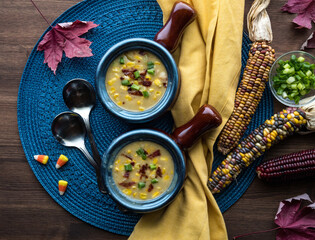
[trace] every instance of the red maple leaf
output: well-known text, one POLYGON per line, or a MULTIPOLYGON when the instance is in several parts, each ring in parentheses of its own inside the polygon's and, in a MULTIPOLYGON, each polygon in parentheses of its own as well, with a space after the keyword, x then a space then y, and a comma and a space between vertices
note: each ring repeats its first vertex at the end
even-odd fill
POLYGON ((93 56, 90 46, 92 42, 84 38, 80 38, 81 35, 87 32, 91 29, 97 27, 98 25, 91 22, 85 22, 77 20, 75 22, 63 23, 59 23, 46 33, 42 40, 39 44, 37 50, 44 51, 44 63, 48 63, 48 65, 55 74, 56 74, 57 67, 62 58, 63 50, 65 53, 66 57, 70 58, 77 57, 88 57, 93 56))
POLYGON ((280 203, 278 211, 275 218, 275 223, 280 227, 278 230, 276 240, 306 240, 315 239, 315 203, 313 203, 307 194, 303 194, 293 198, 285 200, 280 203), (302 201, 306 201, 310 203, 309 205, 300 209, 302 201))
POLYGON ((313 21, 315 24, 315 0, 288 0, 288 1, 281 9, 282 11, 286 11, 290 13, 295 13, 299 14, 293 19, 293 22, 297 24, 299 27, 297 28, 306 28, 311 29, 312 25, 311 22, 313 21))

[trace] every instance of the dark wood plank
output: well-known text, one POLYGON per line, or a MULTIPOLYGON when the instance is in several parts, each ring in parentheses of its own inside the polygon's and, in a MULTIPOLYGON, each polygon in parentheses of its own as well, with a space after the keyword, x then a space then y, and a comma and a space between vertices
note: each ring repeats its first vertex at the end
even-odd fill
MULTIPOLYGON (((15 0, 17 1, 4 0, 0 2, 0 88, 0 113, 2 121, 0 127, 0 165, 1 169, 0 178, 0 239, 102 239, 128 239, 126 237, 113 234, 94 227, 74 217, 57 204, 46 192, 39 183, 27 163, 19 138, 17 126, 16 109, 18 89, 21 76, 28 57, 35 44, 47 27, 47 23, 43 20, 29 1, 15 0)), ((284 199, 306 192, 315 200, 315 181, 297 182, 287 185, 277 186, 267 185, 256 179, 241 199, 224 214, 229 237, 249 232, 267 229, 275 227, 273 221, 279 202, 284 199)), ((286 0, 272 1, 268 9, 272 24, 274 35, 273 46, 276 50, 278 56, 283 53, 292 50, 298 50, 303 41, 310 35, 311 30, 297 30, 291 22, 295 15, 280 12, 280 8, 286 0)), ((266 155, 266 159, 288 153, 315 147, 314 134, 306 136, 298 136, 288 139, 271 149, 266 155)), ((53 21, 68 8, 79 2, 78 0, 36 0, 37 4, 49 21, 53 21)), ((273 239, 276 233, 272 232, 243 239, 273 239)), ((246 0, 245 15, 248 10, 252 1, 246 0)), ((284 107, 275 101, 275 111, 279 110, 284 107)), ((315 55, 315 49, 307 51, 315 55)))

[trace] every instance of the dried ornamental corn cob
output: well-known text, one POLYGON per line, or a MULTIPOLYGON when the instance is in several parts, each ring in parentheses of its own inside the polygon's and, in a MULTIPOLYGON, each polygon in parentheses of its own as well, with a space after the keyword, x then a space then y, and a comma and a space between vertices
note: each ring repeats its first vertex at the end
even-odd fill
POLYGON ((235 147, 247 128, 263 94, 267 82, 270 69, 275 60, 274 49, 269 44, 272 39, 272 34, 269 17, 265 9, 271 0, 255 0, 248 15, 248 28, 250 35, 250 39, 254 42, 249 52, 249 57, 240 84, 236 93, 234 107, 232 114, 222 131, 219 138, 218 145, 218 150, 224 154, 226 154, 235 147))
MULTIPOLYGON (((222 162, 212 174, 209 180, 208 185, 212 193, 218 193, 231 183, 239 174, 244 169, 250 165, 253 161, 264 153, 268 149, 280 141, 296 132, 306 129, 311 131, 315 131, 315 102, 300 108, 292 108, 290 107, 276 114, 266 121, 256 129, 235 148, 222 162)), ((307 102, 309 99, 305 99, 307 102)))
POLYGON ((256 170, 258 177, 264 181, 269 182, 286 182, 292 180, 302 179, 307 178, 315 178, 315 149, 311 149, 307 150, 289 154, 279 157, 270 159, 258 166, 256 170))

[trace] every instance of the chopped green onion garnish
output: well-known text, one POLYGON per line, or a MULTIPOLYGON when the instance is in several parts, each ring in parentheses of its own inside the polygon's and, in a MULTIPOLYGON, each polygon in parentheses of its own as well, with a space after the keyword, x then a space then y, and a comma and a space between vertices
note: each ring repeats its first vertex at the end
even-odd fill
POLYGON ((151 170, 155 170, 156 169, 156 165, 154 164, 150 164, 149 166, 151 170))
POLYGON ((306 76, 309 77, 313 74, 312 71, 308 70, 306 73, 306 76))
POLYGON ((121 63, 119 64, 124 64, 125 62, 123 57, 121 57, 119 62, 121 63))
POLYGON ((145 159, 147 158, 145 150, 143 148, 139 148, 136 152, 140 157, 142 157, 143 160, 147 160, 145 159))
POLYGON ((155 178, 151 180, 152 185, 153 184, 158 183, 158 179, 155 178))
POLYGON ((150 97, 149 96, 149 95, 148 91, 142 91, 143 96, 146 98, 150 97))
POLYGON ((129 86, 130 85, 130 81, 127 79, 125 79, 121 81, 121 84, 125 86, 129 86))
POLYGON ((132 166, 129 162, 129 164, 125 164, 124 167, 126 171, 132 171, 132 166))
POLYGON ((314 75, 315 64, 307 62, 303 56, 298 57, 295 55, 291 55, 290 59, 285 61, 281 60, 278 63, 279 66, 276 70, 276 75, 272 79, 274 88, 278 95, 282 96, 283 98, 287 98, 298 103, 300 100, 300 98, 308 93, 313 89, 315 89, 315 73, 314 75))
POLYGON ((141 76, 140 75, 139 71, 135 71, 134 74, 135 79, 137 79, 141 76))
POLYGON ((285 64, 283 67, 286 69, 288 69, 292 67, 288 64, 285 64))
POLYGON ((290 73, 290 69, 289 68, 285 68, 283 71, 283 74, 289 74, 290 73))
POLYGON ((139 182, 138 185, 139 190, 140 189, 144 188, 146 184, 144 183, 146 182, 139 182))
POLYGON ((305 58, 301 56, 296 60, 299 62, 304 62, 305 58))
POLYGON ((154 67, 154 63, 151 61, 150 60, 147 64, 148 68, 147 66, 148 69, 153 69, 154 67))
POLYGON ((155 70, 153 69, 148 69, 147 71, 150 75, 154 75, 155 74, 155 70))
POLYGON ((297 89, 297 84, 292 84, 291 87, 291 89, 297 89))
POLYGON ((132 90, 139 90, 140 88, 140 86, 136 84, 132 84, 131 87, 132 90))
POLYGON ((304 84, 300 83, 298 83, 297 87, 299 90, 303 90, 305 88, 304 84))
POLYGON ((287 84, 290 84, 294 82, 295 81, 295 77, 290 77, 286 80, 287 84))

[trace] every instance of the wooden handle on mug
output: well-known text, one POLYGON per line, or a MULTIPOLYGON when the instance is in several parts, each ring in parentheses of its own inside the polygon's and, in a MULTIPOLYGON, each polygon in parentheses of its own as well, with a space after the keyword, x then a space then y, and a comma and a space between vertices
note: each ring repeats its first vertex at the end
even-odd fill
POLYGON ((155 41, 165 47, 171 53, 175 51, 178 46, 181 37, 185 29, 196 17, 196 12, 189 4, 182 2, 176 2, 174 5, 168 20, 161 30, 155 35, 154 41, 155 41))
POLYGON ((201 136, 203 134, 210 129, 218 127, 222 122, 221 116, 215 108, 210 105, 206 104, 200 108, 196 114, 190 121, 183 125, 175 129, 172 135, 175 141, 182 149, 186 149, 192 146, 201 136))

